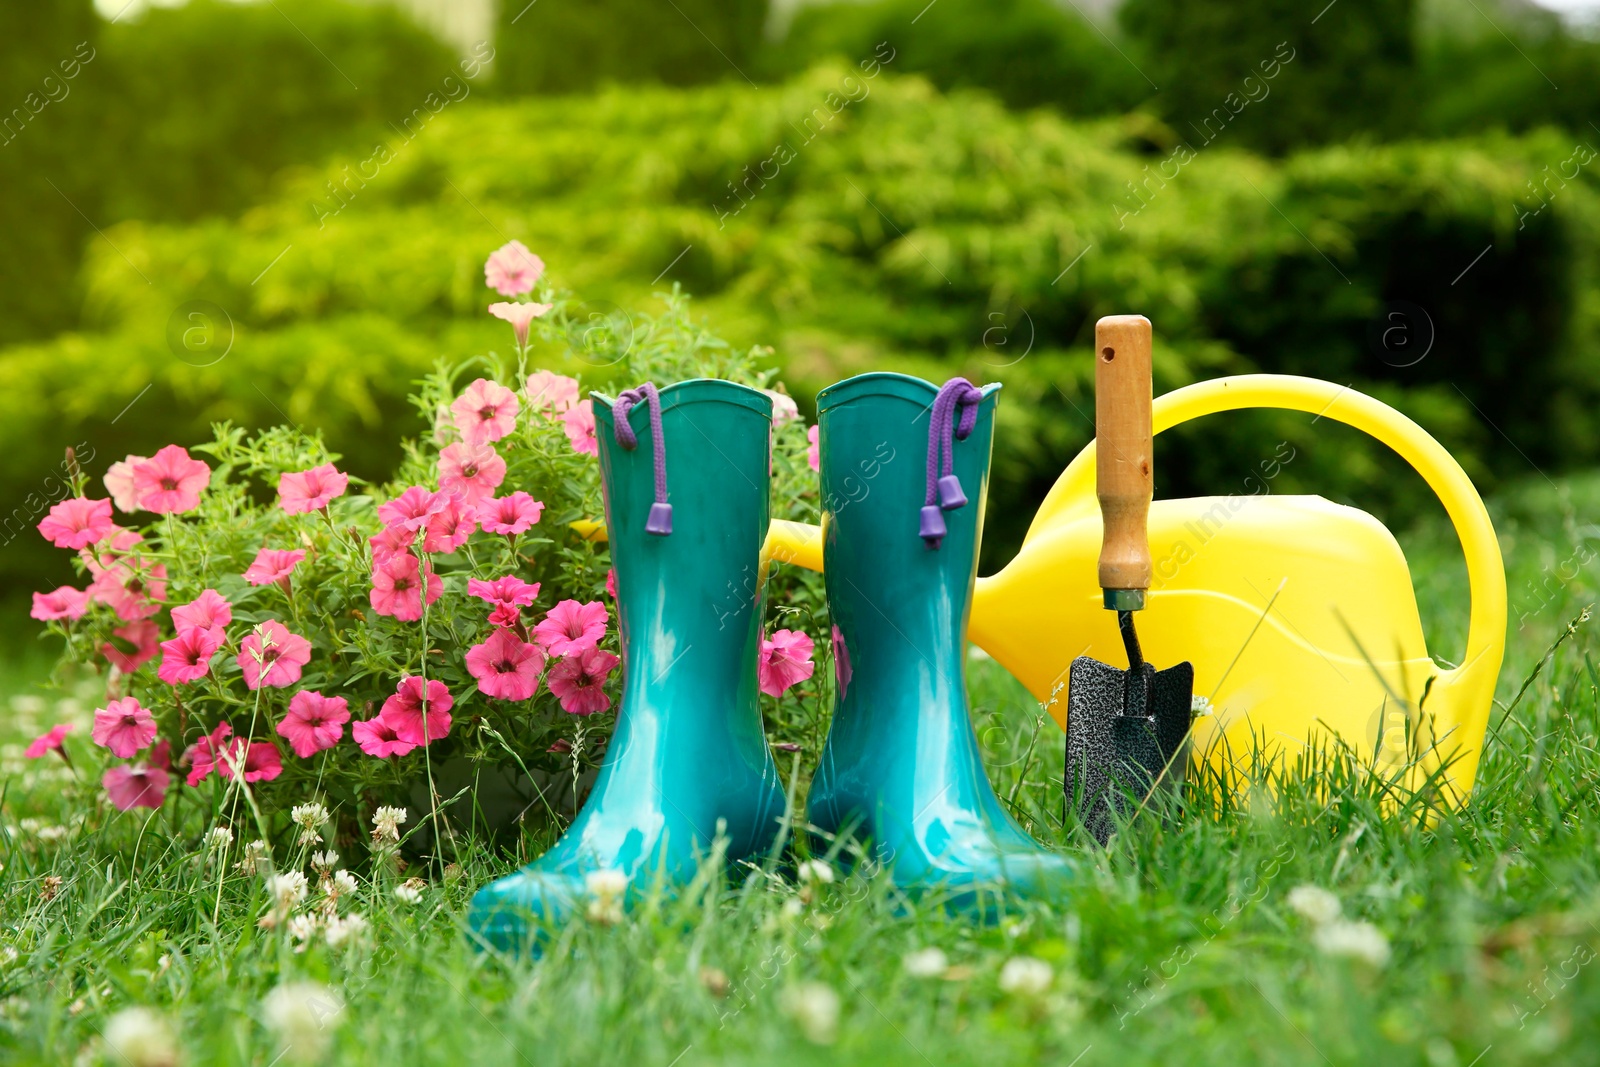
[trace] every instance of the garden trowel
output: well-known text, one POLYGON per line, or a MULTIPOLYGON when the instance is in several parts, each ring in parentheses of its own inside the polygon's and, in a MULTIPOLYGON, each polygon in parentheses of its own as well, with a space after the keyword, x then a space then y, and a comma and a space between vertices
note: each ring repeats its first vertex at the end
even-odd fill
POLYGON ((1126 671, 1086 656, 1078 656, 1070 666, 1067 703, 1065 793, 1083 825, 1103 845, 1116 828, 1115 814, 1126 816, 1158 786, 1181 782, 1186 772, 1194 668, 1188 661, 1161 671, 1144 661, 1134 623, 1134 612, 1144 609, 1152 573, 1147 521, 1153 493, 1151 323, 1142 316, 1110 316, 1096 323, 1096 377, 1097 495, 1104 525, 1097 571, 1105 609, 1115 611, 1128 662, 1126 671))

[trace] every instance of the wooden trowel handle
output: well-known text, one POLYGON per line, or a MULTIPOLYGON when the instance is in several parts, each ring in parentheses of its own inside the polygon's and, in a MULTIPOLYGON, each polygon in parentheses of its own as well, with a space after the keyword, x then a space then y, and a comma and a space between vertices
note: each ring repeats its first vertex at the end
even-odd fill
MULTIPOLYGON (((1096 325, 1096 430, 1097 494, 1103 518, 1104 534, 1098 569, 1099 584, 1105 591, 1143 592, 1149 588, 1152 569, 1148 535, 1148 517, 1153 491, 1152 405, 1152 326, 1144 316, 1120 315, 1101 318, 1096 325)), ((1107 606, 1143 607, 1143 596, 1131 596, 1121 604, 1107 606)))

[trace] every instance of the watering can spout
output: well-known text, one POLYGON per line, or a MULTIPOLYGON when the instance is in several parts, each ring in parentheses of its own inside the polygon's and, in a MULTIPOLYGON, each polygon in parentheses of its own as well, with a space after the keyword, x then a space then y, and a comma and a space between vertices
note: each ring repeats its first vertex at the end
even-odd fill
MULTIPOLYGON (((1457 531, 1467 562, 1471 599, 1468 645, 1459 667, 1442 669, 1427 655, 1408 568, 1393 535, 1369 514, 1315 497, 1248 495, 1154 502, 1149 523, 1154 570, 1149 607, 1139 629, 1151 657, 1194 661, 1196 691, 1212 712, 1195 722, 1195 752, 1228 780, 1237 780, 1257 757, 1294 759, 1304 750, 1341 744, 1413 788, 1432 785, 1445 803, 1461 804, 1473 785, 1503 655, 1507 617, 1503 562, 1487 510, 1456 460, 1417 424, 1391 407, 1346 387, 1297 376, 1245 375, 1194 384, 1155 399, 1154 433, 1208 414, 1258 407, 1298 410, 1351 425, 1387 444, 1411 464, 1439 497, 1457 531)), ((999 573, 976 580, 969 637, 1020 679, 1061 723, 1067 706, 1061 696, 1070 662, 1081 654, 1109 661, 1121 651, 1120 636, 1102 608, 1095 563, 1102 537, 1095 491, 1095 446, 1091 442, 1067 467, 1035 515, 1018 556, 999 573)), ((779 520, 769 530, 763 557, 821 571, 824 527, 779 520)))

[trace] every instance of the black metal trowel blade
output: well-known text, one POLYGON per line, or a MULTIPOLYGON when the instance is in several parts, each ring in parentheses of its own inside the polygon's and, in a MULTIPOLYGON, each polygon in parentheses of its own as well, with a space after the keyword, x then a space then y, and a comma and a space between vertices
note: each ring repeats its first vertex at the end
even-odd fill
POLYGON ((1186 775, 1194 670, 1188 661, 1158 672, 1146 662, 1126 671, 1083 655, 1072 662, 1068 689, 1065 791, 1069 806, 1074 808, 1080 821, 1102 845, 1108 842, 1117 825, 1113 813, 1125 817, 1157 787, 1174 788, 1186 775))

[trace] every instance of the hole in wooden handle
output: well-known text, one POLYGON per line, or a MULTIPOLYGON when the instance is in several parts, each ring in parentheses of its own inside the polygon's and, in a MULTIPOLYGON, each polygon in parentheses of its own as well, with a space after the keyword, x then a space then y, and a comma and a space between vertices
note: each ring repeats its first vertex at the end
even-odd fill
POLYGON ((1105 362, 1111 362, 1115 357, 1115 352, 1113 348, 1108 346, 1102 349, 1102 357, 1105 362))

